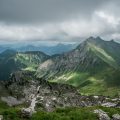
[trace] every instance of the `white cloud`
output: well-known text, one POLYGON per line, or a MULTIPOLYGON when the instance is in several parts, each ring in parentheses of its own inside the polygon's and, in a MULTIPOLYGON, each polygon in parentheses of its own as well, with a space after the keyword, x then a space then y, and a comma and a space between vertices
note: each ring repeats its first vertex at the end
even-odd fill
POLYGON ((62 24, 62 30, 68 34, 70 36, 84 37, 95 36, 99 36, 108 37, 108 35, 111 37, 115 37, 112 34, 116 33, 114 32, 119 32, 120 18, 118 17, 116 17, 110 14, 108 14, 102 11, 95 11, 91 17, 92 18, 88 20, 82 19, 84 20, 80 19, 71 21, 67 21, 63 23, 62 24))
POLYGON ((41 39, 46 39, 46 38, 51 36, 51 35, 56 33, 56 30, 55 32, 53 27, 48 25, 46 27, 46 24, 43 28, 43 26, 29 25, 7 25, 2 23, 1 25, 0 23, 0 39, 4 39, 15 40, 19 40, 17 41, 22 40, 41 39))
POLYGON ((51 40, 56 38, 61 39, 61 41, 69 40, 70 38, 77 37, 85 38, 91 36, 101 36, 105 38, 110 38, 110 39, 114 38, 117 39, 120 37, 119 33, 120 29, 119 30, 120 22, 120 18, 118 15, 117 17, 104 11, 104 10, 97 10, 93 12, 92 16, 88 19, 82 19, 79 17, 77 17, 71 20, 67 20, 62 22, 56 23, 49 23, 42 25, 8 25, 4 23, 0 23, 0 39, 3 40, 16 40, 20 41, 31 40, 46 40, 50 39, 51 40))
POLYGON ((112 15, 106 14, 105 12, 101 11, 96 11, 95 14, 104 20, 108 23, 112 25, 117 26, 120 22, 120 18, 118 18, 112 15))

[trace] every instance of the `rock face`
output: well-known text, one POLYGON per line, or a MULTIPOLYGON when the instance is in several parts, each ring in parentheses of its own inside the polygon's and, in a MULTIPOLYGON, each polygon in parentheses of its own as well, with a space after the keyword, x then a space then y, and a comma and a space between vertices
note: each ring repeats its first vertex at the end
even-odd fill
POLYGON ((111 117, 114 119, 111 120, 120 120, 120 115, 119 114, 115 114, 111 117))
MULTIPOLYGON (((79 93, 76 88, 70 85, 55 83, 50 83, 46 81, 42 80, 39 80, 39 82, 40 83, 36 84, 40 86, 36 87, 36 90, 33 95, 32 93, 30 98, 29 96, 29 99, 31 102, 30 106, 28 107, 32 109, 32 111, 34 111, 39 109, 42 110, 49 111, 49 112, 54 110, 55 108, 60 107, 77 107, 94 106, 104 104, 108 102, 109 100, 105 99, 107 98, 103 96, 96 96, 98 97, 92 96, 84 96, 79 93)), ((109 107, 111 107, 110 105, 109 107)))
POLYGON ((10 95, 8 96, 11 96, 15 98, 20 99, 25 98, 26 100, 32 95, 30 94, 34 94, 36 91, 36 87, 38 83, 38 81, 36 81, 34 77, 34 73, 33 72, 23 71, 17 71, 19 72, 14 72, 16 73, 12 74, 10 80, 4 82, 3 87, 4 85, 6 89, 10 95))
POLYGON ((31 100, 30 106, 27 108, 23 108, 21 111, 23 115, 23 116, 27 117, 31 117, 34 112, 36 112, 35 109, 35 105, 36 107, 37 100, 36 100, 38 96, 40 85, 39 87, 38 85, 37 90, 35 94, 32 94, 31 98, 30 102, 31 100))
POLYGON ((110 120, 110 117, 107 115, 108 114, 100 109, 98 110, 94 110, 94 113, 97 113, 99 117, 99 120, 110 120))

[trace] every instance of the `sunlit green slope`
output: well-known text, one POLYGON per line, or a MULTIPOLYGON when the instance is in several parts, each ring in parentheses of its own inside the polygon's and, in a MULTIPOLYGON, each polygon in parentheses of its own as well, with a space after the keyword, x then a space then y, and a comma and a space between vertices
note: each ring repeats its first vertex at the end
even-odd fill
POLYGON ((78 89, 82 92, 80 93, 91 94, 97 94, 112 95, 118 94, 120 89, 120 57, 119 59, 120 53, 120 44, 117 43, 113 41, 105 41, 98 37, 96 38, 91 37, 82 43, 75 49, 74 50, 59 56, 54 56, 50 59, 41 64, 40 65, 36 73, 37 77, 41 78, 45 78, 51 82, 60 82, 73 85, 74 86, 78 87, 78 89))
POLYGON ((0 80, 7 80, 10 76, 10 74, 19 70, 24 70, 35 71, 39 64, 40 63, 46 60, 46 58, 47 60, 49 56, 48 56, 45 54, 41 52, 33 51, 35 52, 26 52, 22 53, 16 52, 12 50, 6 50, 6 51, 0 54, 0 80))

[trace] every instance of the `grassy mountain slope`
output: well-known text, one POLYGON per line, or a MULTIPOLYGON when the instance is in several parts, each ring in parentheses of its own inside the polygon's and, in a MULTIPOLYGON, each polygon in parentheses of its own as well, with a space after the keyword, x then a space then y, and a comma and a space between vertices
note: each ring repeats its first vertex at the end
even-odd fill
POLYGON ((46 60, 46 58, 47 60, 49 56, 45 55, 44 53, 35 51, 33 52, 27 52, 21 53, 11 50, 8 50, 4 51, 4 52, 0 54, 0 80, 7 80, 9 78, 10 74, 19 70, 26 70, 33 71, 38 67, 39 63, 40 63, 46 60))
POLYGON ((111 95, 115 95, 119 94, 120 88, 120 74, 119 76, 120 70, 120 60, 119 55, 120 57, 120 52, 118 51, 120 48, 120 44, 117 43, 113 41, 105 41, 98 37, 96 38, 91 37, 82 43, 75 49, 67 53, 61 55, 55 56, 41 64, 40 65, 36 73, 37 77, 42 78, 44 78, 52 82, 60 82, 70 84, 75 86, 79 88, 82 93, 89 94, 98 94, 111 95))

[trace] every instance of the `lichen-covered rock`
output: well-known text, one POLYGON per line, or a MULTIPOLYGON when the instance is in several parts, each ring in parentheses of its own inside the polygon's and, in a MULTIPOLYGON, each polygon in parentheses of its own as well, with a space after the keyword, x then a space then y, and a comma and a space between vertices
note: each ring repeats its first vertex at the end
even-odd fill
POLYGON ((21 110, 21 114, 22 113, 24 117, 31 117, 32 115, 32 109, 30 108, 24 108, 21 110))
POLYGON ((119 114, 115 114, 111 117, 114 119, 111 120, 120 120, 120 115, 119 114))
POLYGON ((110 118, 107 114, 107 113, 100 109, 96 110, 94 110, 94 113, 97 113, 99 117, 99 120, 110 120, 110 118))
POLYGON ((0 120, 3 120, 3 115, 0 115, 0 120))
POLYGON ((106 103, 101 104, 101 106, 108 107, 116 107, 117 104, 115 103, 108 102, 106 103))

